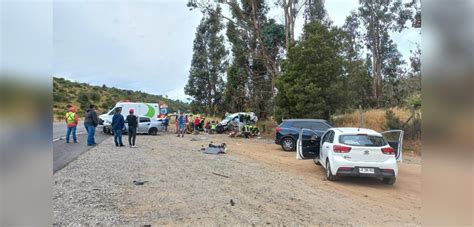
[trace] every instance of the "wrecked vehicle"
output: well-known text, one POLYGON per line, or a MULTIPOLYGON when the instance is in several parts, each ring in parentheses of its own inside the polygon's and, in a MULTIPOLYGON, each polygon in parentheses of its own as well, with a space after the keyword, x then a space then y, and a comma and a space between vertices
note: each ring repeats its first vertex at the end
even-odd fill
POLYGON ((245 123, 250 124, 255 124, 258 120, 258 118, 254 112, 240 112, 232 114, 231 114, 225 117, 222 121, 217 124, 216 131, 218 133, 222 133, 226 131, 233 131, 239 127, 239 124, 241 129, 245 123))

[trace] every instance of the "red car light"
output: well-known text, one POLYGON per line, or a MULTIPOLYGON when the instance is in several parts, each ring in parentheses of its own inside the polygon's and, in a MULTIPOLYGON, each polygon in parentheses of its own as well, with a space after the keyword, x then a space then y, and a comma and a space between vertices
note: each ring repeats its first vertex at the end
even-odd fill
POLYGON ((395 150, 391 147, 385 147, 387 148, 382 148, 381 150, 383 154, 391 155, 395 154, 395 150))
POLYGON ((337 153, 349 153, 351 149, 351 147, 344 146, 338 145, 334 145, 333 147, 333 151, 337 153))
POLYGON ((392 173, 395 171, 392 169, 383 169, 381 170, 385 173, 392 173))
POLYGON ((281 131, 281 128, 280 127, 276 127, 275 130, 277 133, 281 131))
POLYGON ((350 167, 341 167, 337 170, 344 171, 351 171, 354 169, 350 167))

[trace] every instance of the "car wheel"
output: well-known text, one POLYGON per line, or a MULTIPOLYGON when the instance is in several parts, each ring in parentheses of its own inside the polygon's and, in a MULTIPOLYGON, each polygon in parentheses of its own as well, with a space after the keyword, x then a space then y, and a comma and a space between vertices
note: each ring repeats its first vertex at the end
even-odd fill
POLYGON ((284 151, 291 151, 295 150, 296 145, 294 139, 290 138, 291 137, 288 137, 284 138, 281 142, 281 146, 284 151))
POLYGON ((159 131, 155 128, 150 128, 148 132, 149 135, 157 135, 157 131, 159 131))
POLYGON ((319 160, 320 159, 315 158, 317 159, 313 159, 313 161, 315 164, 316 165, 321 166, 321 164, 319 160))
POLYGON ((103 133, 107 134, 107 128, 105 127, 103 127, 103 133))
POLYGON ((326 166, 326 176, 327 180, 331 181, 335 181, 337 179, 335 175, 332 174, 329 161, 328 159, 326 162, 327 163, 326 166))
POLYGON ((396 179, 395 177, 390 177, 392 178, 384 178, 382 179, 383 183, 389 185, 393 185, 395 183, 396 179))

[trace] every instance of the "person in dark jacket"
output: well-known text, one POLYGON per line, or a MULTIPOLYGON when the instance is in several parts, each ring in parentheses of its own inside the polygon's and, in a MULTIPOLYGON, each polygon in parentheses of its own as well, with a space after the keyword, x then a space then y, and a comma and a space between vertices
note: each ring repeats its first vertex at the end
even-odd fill
POLYGON ((121 114, 121 108, 117 108, 116 112, 113 117, 112 120, 112 124, 111 124, 114 131, 114 138, 115 144, 118 148, 118 146, 122 147, 124 146, 122 142, 122 129, 123 129, 125 125, 125 121, 122 115, 121 114))
POLYGON ((95 138, 94 139, 95 134, 95 130, 98 124, 98 119, 97 114, 95 111, 95 105, 91 105, 90 104, 89 109, 86 110, 85 116, 84 125, 88 134, 87 143, 88 146, 92 146, 96 145, 95 138))
POLYGON ((165 133, 166 131, 167 133, 167 129, 169 124, 169 116, 166 115, 163 123, 165 133))
POLYGON ((135 114, 134 116, 134 110, 132 109, 129 110, 129 115, 127 116, 126 121, 128 124, 128 138, 129 146, 135 148, 136 148, 135 141, 136 141, 136 137, 138 124, 138 118, 135 114))

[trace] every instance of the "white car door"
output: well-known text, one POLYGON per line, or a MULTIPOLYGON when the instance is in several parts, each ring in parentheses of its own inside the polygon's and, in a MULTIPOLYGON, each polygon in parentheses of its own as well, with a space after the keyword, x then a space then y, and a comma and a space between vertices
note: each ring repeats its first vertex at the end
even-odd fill
POLYGON ((389 144, 395 151, 395 156, 396 154, 397 161, 402 162, 403 160, 403 152, 402 154, 403 148, 403 139, 404 131, 402 130, 391 130, 387 131, 381 132, 382 135, 389 144))
POLYGON ((148 130, 151 123, 151 119, 147 117, 139 117, 139 121, 137 131, 137 133, 148 133, 148 130))
POLYGON ((302 128, 300 131, 299 136, 297 142, 297 149, 296 156, 297 160, 312 159, 317 159, 319 156, 319 143, 320 139, 317 135, 315 131, 310 129, 302 128))
POLYGON ((330 130, 329 130, 322 136, 321 146, 320 151, 321 149, 320 161, 322 162, 323 166, 326 166, 326 160, 328 156, 328 154, 332 148, 332 139, 334 136, 334 131, 330 130))

